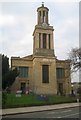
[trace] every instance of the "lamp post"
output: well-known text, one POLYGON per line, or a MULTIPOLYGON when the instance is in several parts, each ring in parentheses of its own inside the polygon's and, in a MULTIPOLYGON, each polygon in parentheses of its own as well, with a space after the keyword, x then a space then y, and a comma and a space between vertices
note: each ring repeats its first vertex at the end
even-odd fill
POLYGON ((29 93, 29 79, 28 81, 28 95, 29 93))

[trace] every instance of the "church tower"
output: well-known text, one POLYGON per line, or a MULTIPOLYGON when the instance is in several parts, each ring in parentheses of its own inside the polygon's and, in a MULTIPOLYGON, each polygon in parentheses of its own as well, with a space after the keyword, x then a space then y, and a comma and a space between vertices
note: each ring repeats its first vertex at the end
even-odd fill
POLYGON ((11 60, 11 65, 12 69, 17 68, 18 68, 19 72, 19 76, 16 79, 14 83, 11 88, 12 90, 13 91, 22 90, 22 93, 26 93, 27 90, 29 94, 31 89, 35 94, 44 95, 55 95, 59 94, 63 95, 67 95, 71 93, 71 88, 70 65, 70 61, 68 60, 59 60, 55 57, 54 50, 54 36, 53 38, 54 32, 53 25, 52 27, 49 23, 49 9, 43 5, 45 4, 43 2, 41 6, 37 10, 37 23, 34 30, 33 35, 33 54, 28 56, 22 57, 12 57, 11 60))
POLYGON ((33 78, 34 84, 33 88, 35 88, 34 91, 37 94, 57 94, 57 89, 56 74, 55 75, 56 71, 56 59, 54 54, 54 50, 53 35, 53 30, 54 32, 53 26, 51 26, 49 25, 48 16, 49 9, 47 7, 46 8, 42 2, 42 6, 37 9, 37 25, 35 27, 33 34, 33 78))
POLYGON ((37 26, 36 24, 35 29, 33 35, 33 54, 36 56, 49 56, 54 57, 54 50, 53 35, 53 30, 54 32, 53 26, 51 26, 49 25, 48 16, 49 9, 46 7, 45 8, 43 3, 42 2, 42 6, 37 9, 37 26))

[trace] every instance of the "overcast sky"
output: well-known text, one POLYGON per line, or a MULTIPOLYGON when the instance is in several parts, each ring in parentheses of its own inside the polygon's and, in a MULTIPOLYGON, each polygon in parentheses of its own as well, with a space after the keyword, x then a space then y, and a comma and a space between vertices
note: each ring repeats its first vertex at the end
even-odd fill
MULTIPOLYGON (((33 38, 32 33, 33 35, 34 28, 37 23, 37 8, 41 6, 42 1, 40 0, 37 2, 39 0, 30 0, 30 2, 25 2, 28 0, 19 0, 22 2, 20 2, 17 0, 15 1, 17 2, 11 2, 4 0, 6 1, 2 0, 4 1, 0 3, 0 40, 0 53, 7 55, 10 59, 12 55, 13 56, 18 56, 22 57, 24 56, 31 55, 33 52, 33 38)), ((44 0, 44 5, 49 8, 49 24, 53 26, 54 28, 54 45, 55 55, 56 55, 58 59, 66 59, 68 58, 68 54, 71 49, 71 48, 80 46, 79 45, 79 1, 76 2, 76 0, 71 0, 67 2, 60 2, 57 0, 58 2, 55 2, 55 0, 48 0, 44 0)), ((12 1, 14 0, 10 0, 12 1)))

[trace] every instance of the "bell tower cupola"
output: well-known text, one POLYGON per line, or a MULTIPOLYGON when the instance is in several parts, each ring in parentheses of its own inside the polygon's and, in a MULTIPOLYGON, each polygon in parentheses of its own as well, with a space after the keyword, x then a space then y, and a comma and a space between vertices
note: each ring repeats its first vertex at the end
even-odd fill
POLYGON ((48 24, 48 13, 49 9, 46 7, 44 7, 44 3, 42 1, 42 6, 37 9, 38 22, 38 25, 40 25, 44 23, 48 24))
POLYGON ((33 34, 33 55, 36 56, 46 56, 50 57, 48 56, 52 57, 56 56, 54 54, 54 49, 53 34, 53 30, 54 32, 53 26, 51 26, 49 25, 48 16, 49 9, 43 5, 45 4, 43 2, 41 6, 41 8, 40 6, 37 10, 37 25, 35 27, 33 34))

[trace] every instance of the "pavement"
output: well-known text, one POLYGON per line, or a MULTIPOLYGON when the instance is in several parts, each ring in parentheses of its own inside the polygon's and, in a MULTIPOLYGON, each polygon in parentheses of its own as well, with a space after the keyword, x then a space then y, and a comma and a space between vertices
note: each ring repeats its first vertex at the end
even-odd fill
POLYGON ((24 113, 37 112, 48 110, 62 109, 64 108, 77 107, 81 106, 81 103, 77 103, 79 102, 75 103, 65 103, 67 104, 63 103, 65 104, 50 105, 41 106, 27 107, 17 108, 3 109, 1 110, 0 108, 0 115, 11 115, 24 113))

